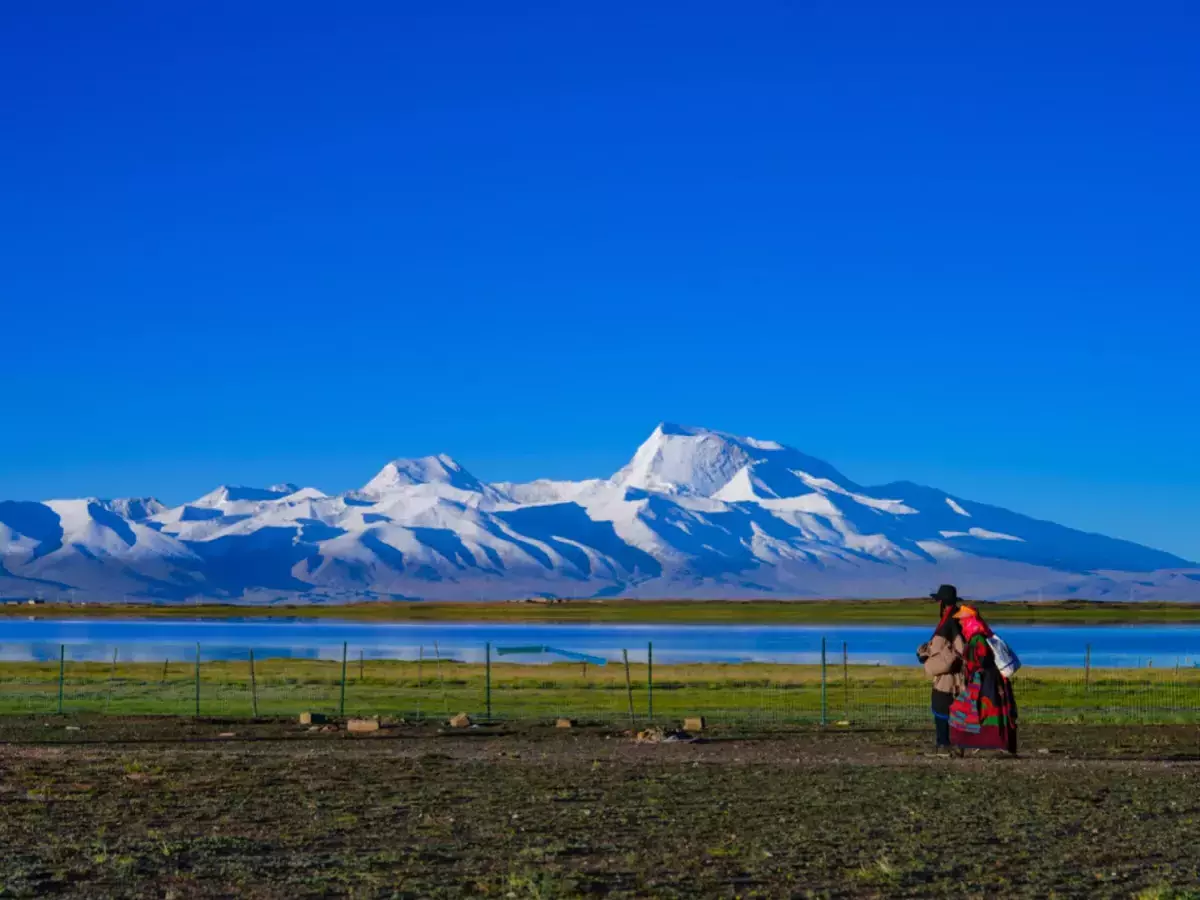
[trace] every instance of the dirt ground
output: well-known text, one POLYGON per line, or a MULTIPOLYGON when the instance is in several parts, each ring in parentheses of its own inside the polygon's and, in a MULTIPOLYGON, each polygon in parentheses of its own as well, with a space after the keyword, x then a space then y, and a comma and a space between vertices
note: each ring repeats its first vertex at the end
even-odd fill
POLYGON ((171 719, 132 720, 0 718, 0 897, 575 897, 1109 897, 1200 898, 1200 730, 1194 727, 1028 727, 1020 758, 935 758, 925 732, 812 731, 754 735, 712 733, 700 743, 639 743, 618 732, 598 729, 390 727, 370 736, 310 730, 294 723, 171 719))

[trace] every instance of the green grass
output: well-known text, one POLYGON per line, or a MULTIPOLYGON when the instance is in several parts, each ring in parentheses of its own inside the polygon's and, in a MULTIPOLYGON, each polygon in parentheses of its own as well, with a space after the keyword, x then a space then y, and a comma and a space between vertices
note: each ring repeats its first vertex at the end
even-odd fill
MULTIPOLYGON (((672 723, 687 715, 707 715, 715 721, 790 725, 825 721, 860 726, 923 724, 928 718, 930 684, 917 667, 830 665, 822 692, 820 665, 744 664, 655 665, 652 691, 645 663, 631 663, 629 692, 621 664, 600 667, 571 663, 540 665, 493 663, 490 708, 495 719, 542 720, 563 716, 589 721, 621 722, 629 719, 630 695, 636 721, 653 720, 672 723)), ((1087 680, 1082 669, 1025 669, 1016 677, 1016 694, 1023 722, 1164 723, 1200 722, 1200 669, 1093 670, 1087 680)), ((483 717, 488 711, 486 673, 483 664, 367 660, 348 664, 344 708, 346 715, 383 715, 414 719, 441 718, 460 712, 483 717)), ((246 661, 203 661, 199 687, 200 714, 208 716, 292 716, 304 710, 337 714, 343 710, 340 660, 269 659, 256 662, 253 685, 246 661)), ((195 715, 197 691, 194 664, 66 662, 62 694, 64 712, 122 715, 195 715)), ((0 714, 55 713, 58 708, 58 662, 0 662, 0 714)))

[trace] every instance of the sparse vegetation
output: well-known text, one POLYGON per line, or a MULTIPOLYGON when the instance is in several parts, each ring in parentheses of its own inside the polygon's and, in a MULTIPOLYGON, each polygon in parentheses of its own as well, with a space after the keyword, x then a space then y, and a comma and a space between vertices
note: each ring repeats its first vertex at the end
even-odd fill
POLYGON ((293 723, 104 718, 58 719, 0 718, 0 897, 144 897, 685 897, 712 896, 1103 898, 1192 899, 1200 876, 1200 792, 1196 791, 1197 728, 1030 727, 1023 759, 927 757, 928 733, 808 731, 738 738, 725 731, 704 744, 640 744, 609 730, 541 728, 461 733, 430 726, 391 728, 370 736, 314 732, 293 723))
MULTIPOLYGON (((194 604, 86 604, 0 605, 0 616, 52 618, 250 618, 261 619, 316 618, 379 621, 561 622, 605 622, 741 624, 926 624, 932 617, 929 599, 866 600, 720 601, 672 600, 615 600, 575 600, 552 603, 378 601, 343 604, 276 604, 272 605, 194 604)), ((1200 624, 1200 604, 1069 600, 1065 601, 977 603, 989 622, 1013 624, 1126 624, 1185 623, 1200 624)))

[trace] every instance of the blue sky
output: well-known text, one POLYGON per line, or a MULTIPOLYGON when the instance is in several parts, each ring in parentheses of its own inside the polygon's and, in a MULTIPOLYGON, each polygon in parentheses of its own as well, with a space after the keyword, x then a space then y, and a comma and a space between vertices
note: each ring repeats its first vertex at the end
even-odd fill
POLYGON ((1200 558, 1199 379, 1195 357, 1200 289, 1200 69, 1194 57, 1200 22, 1189 4, 748 3, 578 4, 160 3, 9 5, 0 10, 0 243, 0 498, 148 494, 179 503, 221 484, 291 480, 335 491, 364 483, 388 458, 447 451, 485 480, 608 475, 662 419, 780 440, 827 459, 864 484, 902 478, 1200 558))

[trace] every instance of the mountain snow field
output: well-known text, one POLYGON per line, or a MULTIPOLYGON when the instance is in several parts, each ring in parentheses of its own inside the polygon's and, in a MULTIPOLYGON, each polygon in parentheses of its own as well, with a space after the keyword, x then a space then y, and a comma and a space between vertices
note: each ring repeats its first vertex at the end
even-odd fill
POLYGON ((1046 522, 904 481, 875 487, 856 484, 829 464, 781 444, 663 423, 611 479, 484 484, 448 455, 393 460, 361 488, 335 495, 289 483, 263 488, 225 486, 171 509, 153 499, 0 501, 0 597, 264 602, 279 599, 333 602, 376 598, 470 600, 501 600, 533 596, 667 598, 903 597, 924 595, 943 582, 954 582, 966 596, 997 599, 1050 598, 1200 600, 1200 565, 1163 551, 1046 522))

